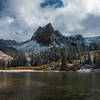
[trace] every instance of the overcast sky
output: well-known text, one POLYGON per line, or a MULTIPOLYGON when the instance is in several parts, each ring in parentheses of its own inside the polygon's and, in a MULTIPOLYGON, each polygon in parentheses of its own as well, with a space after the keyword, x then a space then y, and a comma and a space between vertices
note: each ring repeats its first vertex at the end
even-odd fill
POLYGON ((71 35, 80 34, 81 34, 86 37, 95 36, 96 36, 100 35, 100 0, 0 0, 0 38, 7 39, 14 39, 18 41, 24 41, 31 38, 31 37, 36 30, 39 26, 44 26, 50 22, 51 22, 55 29, 60 31, 63 34, 67 36, 71 35))

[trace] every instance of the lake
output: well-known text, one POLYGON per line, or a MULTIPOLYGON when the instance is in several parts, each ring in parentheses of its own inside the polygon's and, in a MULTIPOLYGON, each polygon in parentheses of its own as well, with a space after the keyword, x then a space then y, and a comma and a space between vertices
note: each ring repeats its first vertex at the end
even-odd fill
POLYGON ((83 73, 65 72, 61 72, 57 73, 49 72, 48 73, 44 72, 45 73, 0 73, 0 100, 100 100, 100 73, 83 73))

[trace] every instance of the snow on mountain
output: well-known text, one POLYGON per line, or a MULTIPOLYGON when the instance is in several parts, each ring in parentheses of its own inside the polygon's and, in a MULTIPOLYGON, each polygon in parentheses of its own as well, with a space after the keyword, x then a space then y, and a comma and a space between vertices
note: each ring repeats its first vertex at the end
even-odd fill
MULTIPOLYGON (((57 37, 56 35, 57 38, 55 39, 59 40, 59 44, 57 44, 58 42, 56 44, 56 41, 54 46, 52 41, 54 40, 50 41, 51 38, 46 40, 45 40, 45 36, 44 35, 42 39, 40 36, 41 40, 42 41, 46 41, 45 42, 41 42, 39 43, 35 40, 31 40, 26 42, 21 45, 17 46, 10 46, 12 47, 22 51, 25 52, 26 55, 28 55, 32 53, 37 53, 41 51, 47 50, 55 46, 56 47, 62 47, 61 43, 62 44, 64 45, 62 46, 66 46, 70 45, 68 46, 72 45, 71 46, 75 45, 79 46, 78 45, 86 44, 84 45, 90 45, 92 43, 99 43, 100 41, 100 37, 94 37, 84 38, 80 35, 77 35, 75 36, 66 37, 62 36, 57 37), (44 44, 48 44, 49 42, 49 45, 46 45, 44 44)), ((41 37, 43 35, 42 33, 41 37)), ((37 38, 39 38, 38 36, 37 38)))
POLYGON ((100 41, 100 36, 96 37, 93 37, 85 38, 85 44, 88 45, 92 43, 99 43, 100 41))

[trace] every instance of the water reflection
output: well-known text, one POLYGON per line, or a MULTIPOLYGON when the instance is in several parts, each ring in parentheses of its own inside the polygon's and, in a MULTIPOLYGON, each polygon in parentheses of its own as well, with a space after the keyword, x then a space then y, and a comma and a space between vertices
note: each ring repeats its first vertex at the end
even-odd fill
POLYGON ((100 100, 100 74, 98 73, 85 74, 73 73, 0 73, 0 100, 100 100))

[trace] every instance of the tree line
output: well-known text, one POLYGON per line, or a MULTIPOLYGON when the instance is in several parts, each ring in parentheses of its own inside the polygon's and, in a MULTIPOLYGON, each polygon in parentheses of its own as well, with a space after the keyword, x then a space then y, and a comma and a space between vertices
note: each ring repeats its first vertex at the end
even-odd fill
MULTIPOLYGON (((81 53, 86 52, 88 52, 88 58, 89 56, 88 63, 91 64, 91 60, 90 53, 91 51, 95 51, 100 50, 100 44, 93 43, 89 46, 84 45, 78 46, 70 46, 58 47, 54 47, 50 48, 47 50, 41 51, 41 52, 29 55, 29 56, 31 60, 32 61, 28 61, 25 55, 26 54, 21 51, 17 50, 13 48, 8 47, 0 48, 0 50, 9 55, 13 57, 13 60, 7 63, 5 62, 7 61, 1 60, 0 61, 0 69, 3 66, 11 67, 24 66, 37 66, 45 64, 49 64, 50 62, 59 60, 60 59, 62 60, 63 64, 67 63, 67 61, 75 59, 78 60, 82 61, 81 60, 81 53)), ((94 57, 94 63, 99 63, 100 59, 100 57, 94 57)), ((84 62, 87 63, 87 61, 85 57, 84 58, 84 62)))

